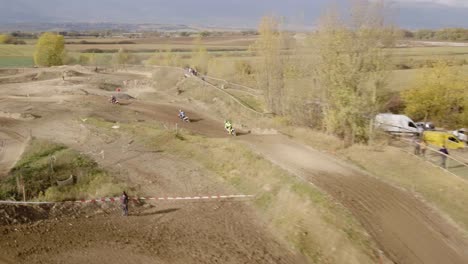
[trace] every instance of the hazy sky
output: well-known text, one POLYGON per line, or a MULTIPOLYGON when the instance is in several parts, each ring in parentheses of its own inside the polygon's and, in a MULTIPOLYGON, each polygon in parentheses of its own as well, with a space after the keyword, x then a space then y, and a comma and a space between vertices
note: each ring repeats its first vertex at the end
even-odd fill
POLYGON ((395 2, 406 3, 412 3, 425 4, 429 3, 443 5, 453 7, 468 7, 468 0, 394 0, 395 2))
MULTIPOLYGON (((323 9, 333 1, 343 6, 351 0, 0 0, 0 23, 33 22, 81 22, 162 23, 175 24, 173 23, 241 27, 255 27, 260 17, 267 14, 273 14, 287 17, 287 21, 292 24, 313 24, 323 9)), ((416 28, 452 27, 457 26, 468 27, 468 0, 391 0, 396 22, 403 27, 416 28)))

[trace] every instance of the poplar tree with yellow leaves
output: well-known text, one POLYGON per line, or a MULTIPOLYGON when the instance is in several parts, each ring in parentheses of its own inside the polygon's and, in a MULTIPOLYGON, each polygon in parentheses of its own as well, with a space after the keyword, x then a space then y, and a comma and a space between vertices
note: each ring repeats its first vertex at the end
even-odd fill
POLYGON ((402 97, 406 106, 405 113, 414 119, 435 122, 437 125, 454 128, 468 126, 468 78, 459 72, 458 68, 449 66, 447 62, 439 61, 433 67, 425 69, 420 75, 416 77, 410 88, 402 92, 402 97))

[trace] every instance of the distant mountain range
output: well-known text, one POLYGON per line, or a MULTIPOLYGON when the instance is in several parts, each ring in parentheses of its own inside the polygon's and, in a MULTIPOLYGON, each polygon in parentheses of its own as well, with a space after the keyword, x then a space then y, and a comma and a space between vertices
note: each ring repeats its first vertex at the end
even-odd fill
MULTIPOLYGON (((42 32, 47 31, 62 32, 66 31, 71 32, 71 31, 82 32, 97 31, 116 30, 128 32, 154 31, 161 32, 194 32, 198 31, 211 30, 209 27, 198 27, 179 24, 153 24, 147 23, 143 24, 129 23, 92 23, 74 22, 52 23, 47 23, 37 22, 35 23, 29 22, 10 23, 0 24, 0 32, 12 32, 16 31, 31 32, 42 32)), ((223 31, 228 30, 244 30, 242 29, 222 29, 223 31)))
MULTIPOLYGON (((28 30, 48 30, 46 22, 55 27, 58 24, 86 22, 94 26, 103 26, 102 22, 126 25, 147 23, 156 24, 173 24, 198 25, 220 27, 255 28, 261 16, 271 14, 285 17, 285 21, 291 25, 304 25, 313 26, 320 14, 331 2, 335 2, 337 6, 346 6, 351 0, 231 0, 80 0, 76 1, 60 0, 0 0, 0 30, 16 26, 28 30), (37 27, 38 23, 42 24, 37 27)), ((413 28, 468 27, 468 0, 393 0, 392 6, 395 11, 394 21, 402 27, 413 28)))

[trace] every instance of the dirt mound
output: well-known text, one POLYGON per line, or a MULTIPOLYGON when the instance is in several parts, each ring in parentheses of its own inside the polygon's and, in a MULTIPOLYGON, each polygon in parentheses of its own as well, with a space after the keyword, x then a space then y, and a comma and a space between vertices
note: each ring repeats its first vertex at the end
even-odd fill
POLYGON ((28 113, 12 113, 0 111, 0 117, 5 118, 13 119, 18 120, 33 120, 41 117, 38 115, 36 115, 28 113))
POLYGON ((67 65, 63 66, 56 66, 49 69, 54 70, 60 72, 69 72, 72 74, 78 74, 73 76, 79 76, 88 74, 93 73, 89 68, 79 65, 74 65, 72 66, 67 65))
POLYGON ((6 225, 19 224, 30 223, 41 220, 49 218, 49 212, 53 205, 24 206, 22 205, 16 205, 0 204, 0 225, 6 225))
MULTIPOLYGON (((109 208, 109 205, 103 204, 88 204, 78 205, 72 202, 64 202, 66 203, 34 204, 30 205, 12 204, 0 204, 0 226, 22 224, 32 224, 39 221, 66 218, 76 218, 85 215, 91 215, 101 211, 102 208, 109 208)), ((118 209, 117 207, 112 210, 118 209)))
POLYGON ((124 100, 128 100, 135 99, 135 98, 126 93, 118 93, 114 95, 119 99, 124 100))
POLYGON ((121 87, 121 84, 113 83, 103 82, 99 82, 101 83, 97 83, 97 88, 102 90, 109 91, 116 91, 116 89, 121 87))
POLYGON ((154 69, 152 78, 154 82, 154 86, 156 89, 165 91, 170 89, 176 87, 179 82, 184 79, 184 72, 181 70, 175 70, 171 68, 157 68, 155 69, 154 69))
POLYGON ((24 74, 11 76, 0 77, 0 84, 17 83, 27 82, 34 81, 37 75, 37 73, 28 73, 24 74))
POLYGON ((8 69, 0 69, 0 76, 7 75, 14 75, 19 73, 21 71, 18 69, 10 69, 6 68, 8 69))
POLYGON ((85 76, 89 75, 89 74, 73 70, 68 70, 66 71, 66 75, 67 77, 78 76, 85 76))
POLYGON ((36 74, 34 81, 38 81, 54 79, 59 78, 63 75, 61 74, 63 73, 54 71, 43 70, 36 74))
MULTIPOLYGON (((8 124, 11 122, 4 122, 0 117, 0 122, 2 122, 0 128, 0 179, 10 171, 10 170, 17 161, 24 150, 28 140, 26 137, 16 132, 3 127, 1 127, 8 124)), ((11 121, 12 119, 6 119, 11 121)))
POLYGON ((30 72, 18 75, 10 76, 0 77, 0 84, 15 83, 24 83, 28 82, 37 81, 49 80, 59 78, 63 75, 61 72, 45 70, 42 70, 38 72, 30 72))
POLYGON ((90 74, 90 71, 83 67, 78 67, 62 66, 58 67, 35 69, 26 69, 23 73, 19 74, 20 70, 4 70, 0 71, 0 76, 5 75, 2 77, 0 77, 0 84, 29 82, 49 80, 61 78, 64 73, 66 77, 81 76, 85 76, 90 74))
POLYGON ((252 128, 250 132, 255 135, 277 135, 280 133, 275 129, 268 129, 256 128, 252 128))

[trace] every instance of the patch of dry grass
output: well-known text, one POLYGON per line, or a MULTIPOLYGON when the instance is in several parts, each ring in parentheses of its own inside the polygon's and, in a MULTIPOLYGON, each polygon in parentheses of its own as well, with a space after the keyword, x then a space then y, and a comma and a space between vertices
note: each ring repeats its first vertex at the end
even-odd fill
POLYGON ((283 125, 277 122, 277 129, 286 135, 293 138, 298 141, 308 145, 312 146, 317 149, 328 152, 334 154, 339 150, 343 148, 343 141, 336 137, 332 135, 328 135, 322 132, 314 130, 308 128, 283 125))
POLYGON ((343 148, 342 142, 337 138, 311 129, 280 126, 279 130, 299 141, 318 149, 345 159, 374 176, 388 182, 404 188, 418 195, 427 202, 440 210, 444 214, 450 218, 462 228, 468 231, 468 182, 460 177, 455 176, 446 172, 404 152, 395 147, 389 146, 383 142, 377 141, 372 145, 368 146, 362 145, 356 145, 349 148, 343 148))
POLYGON ((398 149, 390 146, 384 147, 378 151, 371 147, 363 146, 354 146, 346 150, 342 150, 340 154, 367 171, 377 177, 395 184, 413 192, 420 194, 425 200, 434 205, 455 221, 459 226, 468 231, 468 182, 459 177, 447 173, 438 168, 432 166, 424 161, 405 153, 398 149))
POLYGON ((13 198, 18 199, 22 199, 22 194, 16 189, 17 179, 23 179, 25 188, 27 200, 60 201, 109 196, 119 194, 124 187, 122 184, 116 182, 111 175, 102 169, 89 157, 79 153, 63 145, 48 141, 34 139, 30 143, 21 158, 17 163, 10 174, 4 181, 0 182, 0 198, 7 199, 13 198), (62 181, 68 179, 72 174, 74 178, 74 184, 67 186, 58 186, 56 181, 62 181))

